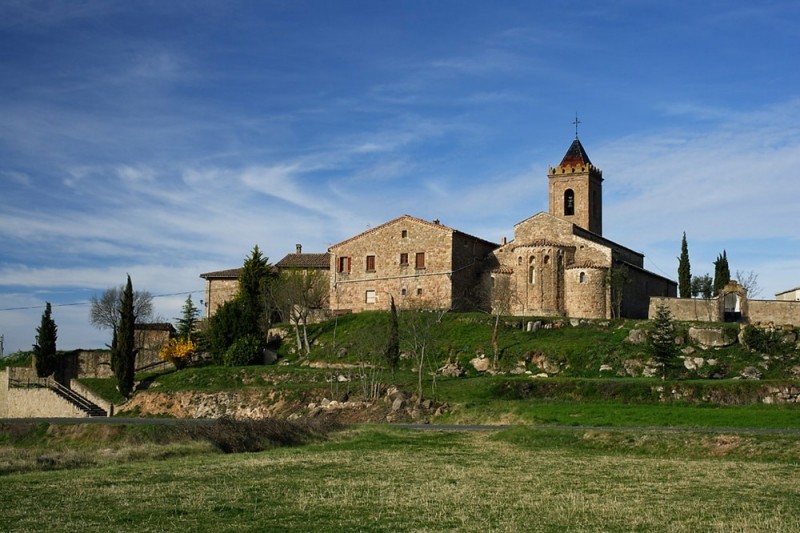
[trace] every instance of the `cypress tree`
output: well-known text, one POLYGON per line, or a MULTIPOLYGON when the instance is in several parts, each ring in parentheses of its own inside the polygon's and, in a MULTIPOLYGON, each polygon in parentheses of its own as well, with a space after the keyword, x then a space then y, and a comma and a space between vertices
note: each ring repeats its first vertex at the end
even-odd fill
POLYGON ((725 287, 730 280, 730 272, 726 252, 724 249, 721 255, 720 254, 714 264, 715 268, 715 272, 713 286, 714 294, 718 295, 721 290, 725 287))
POLYGON ((41 323, 37 330, 36 343, 33 347, 36 372, 39 377, 45 377, 55 372, 57 368, 56 353, 57 327, 51 316, 51 304, 47 301, 45 310, 41 318, 41 323))
POLYGON ((684 231, 681 246, 681 253, 679 258, 678 277, 679 294, 681 298, 689 298, 692 294, 692 282, 690 270, 690 266, 686 234, 684 231))
POLYGON ((117 381, 118 390, 126 398, 130 396, 133 391, 136 353, 134 331, 135 326, 134 299, 131 279, 128 274, 127 283, 120 302, 119 322, 114 333, 114 339, 112 343, 111 362, 117 381))
POLYGON ((399 327, 397 310, 393 296, 390 296, 390 320, 388 340, 385 355, 386 361, 391 369, 396 369, 398 365, 400 356, 399 349, 399 327))

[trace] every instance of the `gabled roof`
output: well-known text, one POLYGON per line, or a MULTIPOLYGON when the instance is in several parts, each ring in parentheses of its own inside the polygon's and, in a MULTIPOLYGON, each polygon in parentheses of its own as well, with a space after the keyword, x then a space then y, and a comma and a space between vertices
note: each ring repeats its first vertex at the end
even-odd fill
POLYGON ((223 270, 199 274, 202 279, 238 279, 242 271, 241 267, 237 268, 223 270))
POLYGON ((437 220, 431 222, 411 216, 406 214, 347 239, 331 246, 329 250, 334 249, 387 227, 395 224, 401 221, 405 221, 433 228, 439 229, 452 234, 457 233, 465 236, 471 239, 484 242, 493 246, 497 246, 497 244, 486 240, 460 231, 442 224, 437 220))
POLYGON ((330 257, 328 253, 290 253, 274 265, 279 269, 299 268, 310 269, 330 269, 330 257))
POLYGON ((559 166, 588 166, 592 164, 585 150, 577 137, 575 139, 566 153, 559 166))

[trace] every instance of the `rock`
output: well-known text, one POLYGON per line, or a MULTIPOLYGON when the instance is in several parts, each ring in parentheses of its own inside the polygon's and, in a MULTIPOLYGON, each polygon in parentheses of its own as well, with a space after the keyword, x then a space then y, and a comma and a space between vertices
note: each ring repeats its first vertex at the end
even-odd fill
POLYGON ((647 337, 646 333, 642 330, 638 329, 632 329, 624 341, 625 342, 633 344, 643 344, 647 341, 647 337))
POLYGON ((684 367, 688 370, 696 370, 701 368, 705 365, 705 360, 701 357, 686 357, 684 360, 684 367))
POLYGON ((421 407, 424 409, 428 410, 432 408, 433 404, 432 400, 428 399, 426 399, 421 403, 421 407))
POLYGON ((681 349, 681 353, 682 353, 685 355, 691 355, 697 352, 696 351, 693 347, 692 347, 688 346, 686 347, 681 349))
POLYGON ((624 360, 623 364, 626 374, 632 377, 636 377, 640 376, 642 371, 643 365, 642 361, 635 359, 624 360))
POLYGON ((532 378, 548 378, 549 376, 548 374, 544 373, 540 373, 532 376, 532 378))
POLYGON ((540 321, 532 321, 534 322, 529 321, 526 325, 526 331, 529 332, 533 332, 537 331, 542 328, 542 322, 540 321))
POLYGON ((459 377, 463 376, 465 372, 457 362, 451 362, 446 364, 441 368, 438 369, 437 372, 442 375, 448 377, 459 377))
POLYGON ((705 347, 722 347, 734 344, 737 340, 726 338, 722 328, 706 328, 690 327, 688 331, 688 336, 690 341, 705 347))
POLYGON ((573 327, 577 327, 581 325, 581 320, 576 318, 571 318, 570 321, 570 325, 573 327))
POLYGON ((754 367, 750 366, 745 368, 740 372, 740 376, 745 379, 754 380, 759 380, 762 375, 760 371, 754 367))
POLYGON ((551 361, 543 354, 540 353, 533 356, 532 361, 539 369, 549 374, 557 374, 562 370, 558 364, 551 361))
POLYGON ((406 403, 404 399, 400 398, 398 398, 393 401, 392 406, 391 408, 392 412, 396 412, 404 408, 406 403))
POLYGON ((642 376, 645 377, 654 377, 659 375, 659 368, 655 366, 645 366, 643 370, 642 371, 642 376))
POLYGON ((274 364, 278 360, 278 355, 276 351, 269 349, 265 349, 263 352, 263 364, 266 365, 274 364))
POLYGON ((339 374, 336 379, 337 382, 349 382, 350 380, 350 378, 341 374, 339 374))
POLYGON ((604 364, 600 366, 599 371, 602 372, 612 371, 613 369, 612 365, 604 364))
POLYGON ((482 356, 471 359, 470 363, 476 371, 481 372, 485 372, 489 370, 491 363, 490 359, 482 356))

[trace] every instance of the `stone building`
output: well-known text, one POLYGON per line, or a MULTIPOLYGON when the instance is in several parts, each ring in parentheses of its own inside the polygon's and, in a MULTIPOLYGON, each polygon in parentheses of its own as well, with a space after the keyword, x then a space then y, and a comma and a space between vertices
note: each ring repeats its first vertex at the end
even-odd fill
MULTIPOLYGON (((418 306, 460 310, 478 307, 516 316, 556 316, 605 319, 615 317, 647 318, 650 296, 669 297, 677 295, 677 283, 644 269, 644 255, 602 236, 602 171, 593 165, 577 136, 558 165, 548 170, 549 211, 536 214, 514 225, 514 239, 499 245, 464 233, 435 221, 431 222, 404 215, 332 246, 326 254, 302 254, 300 247, 275 265, 279 268, 311 268, 327 272, 330 277, 329 305, 332 312, 389 309, 390 295, 400 307, 418 306)), ((201 274, 206 281, 206 317, 211 316, 218 307, 236 293, 241 268, 201 274)))
POLYGON ((776 300, 783 301, 800 301, 800 286, 792 289, 780 292, 775 295, 776 300))
POLYGON ((602 171, 592 164, 577 136, 559 165, 549 169, 549 213, 539 213, 514 225, 514 239, 493 251, 487 259, 483 282, 484 306, 496 309, 501 305, 503 314, 592 318, 610 318, 616 315, 635 318, 646 318, 650 296, 675 296, 677 289, 676 283, 644 269, 644 255, 602 237, 602 171))
POLYGON ((329 299, 332 311, 337 312, 388 309, 390 305, 390 296, 395 298, 396 305, 406 307, 432 307, 457 310, 473 308, 472 295, 479 281, 483 258, 498 245, 445 226, 438 221, 429 222, 408 215, 404 215, 339 243, 329 248, 331 279, 329 299))
MULTIPOLYGON (((230 300, 236 295, 239 285, 239 279, 242 268, 236 268, 199 274, 205 281, 205 298, 202 304, 204 308, 204 315, 207 319, 214 314, 220 305, 230 300)), ((302 244, 297 244, 295 252, 288 254, 274 265, 275 272, 279 272, 284 270, 295 269, 305 272, 312 270, 318 271, 327 277, 329 270, 329 257, 327 253, 302 253, 302 244)))

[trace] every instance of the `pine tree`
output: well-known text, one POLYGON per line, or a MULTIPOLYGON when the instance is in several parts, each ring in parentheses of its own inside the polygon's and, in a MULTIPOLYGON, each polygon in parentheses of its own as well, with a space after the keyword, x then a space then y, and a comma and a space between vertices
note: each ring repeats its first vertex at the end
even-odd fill
POLYGON ((248 334, 262 335, 264 327, 267 323, 265 310, 266 286, 271 280, 271 268, 266 257, 261 254, 259 247, 255 245, 250 255, 245 261, 239 279, 239 287, 237 295, 237 299, 241 302, 244 314, 244 318, 248 324, 248 334))
POLYGON ((714 294, 718 295, 721 290, 727 285, 730 280, 730 272, 726 252, 724 249, 721 255, 720 254, 714 264, 715 268, 715 272, 713 286, 714 294))
POLYGON ((675 342, 675 338, 674 327, 669 309, 663 305, 659 305, 656 311, 656 315, 653 321, 653 330, 650 338, 650 342, 653 358, 662 365, 662 380, 666 379, 668 374, 672 368, 677 354, 677 348, 675 342))
POLYGON ((130 396, 133 391, 136 353, 134 331, 135 326, 134 299, 131 279, 128 275, 127 283, 120 302, 119 315, 119 322, 115 330, 111 353, 111 365, 116 377, 118 390, 126 398, 130 396))
POLYGON ((51 314, 51 304, 47 301, 45 310, 41 318, 41 323, 37 330, 36 343, 33 347, 36 371, 39 377, 44 377, 48 376, 57 370, 56 348, 57 332, 57 326, 53 320, 51 314))
POLYGON ((199 309, 194 306, 191 296, 189 294, 182 308, 182 317, 177 319, 177 333, 178 337, 187 340, 192 340, 199 313, 199 309))
POLYGON ((687 298, 691 297, 692 293, 690 265, 686 235, 684 231, 681 246, 681 253, 679 258, 678 277, 679 294, 681 298, 687 298))

